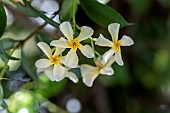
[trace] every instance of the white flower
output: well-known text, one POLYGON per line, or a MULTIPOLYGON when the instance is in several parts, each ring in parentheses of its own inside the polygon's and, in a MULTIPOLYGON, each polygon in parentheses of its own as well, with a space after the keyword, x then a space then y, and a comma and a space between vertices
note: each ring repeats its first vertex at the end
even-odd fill
POLYGON ((66 77, 67 72, 66 68, 61 65, 63 61, 64 58, 61 55, 60 57, 60 53, 61 53, 65 50, 61 48, 56 48, 55 52, 52 55, 52 52, 50 48, 47 44, 43 42, 39 42, 37 45, 39 46, 41 50, 45 53, 48 58, 49 59, 42 58, 44 59, 39 59, 35 64, 36 67, 45 71, 43 72, 52 80, 60 81, 60 80, 64 79, 65 75, 66 77), (51 71, 52 69, 52 73, 51 71))
POLYGON ((112 42, 109 40, 103 37, 103 35, 100 35, 96 42, 96 44, 100 46, 104 46, 111 47, 111 49, 106 52, 105 53, 103 56, 104 63, 106 63, 115 52, 115 60, 118 64, 122 66, 123 64, 122 58, 121 55, 121 50, 120 46, 129 46, 134 44, 133 40, 128 36, 125 35, 121 38, 123 39, 118 40, 118 35, 120 24, 116 23, 113 23, 108 26, 108 30, 110 33, 112 38, 112 42))
MULTIPOLYGON (((47 76, 51 81, 55 81, 54 77, 53 76, 53 66, 51 66, 45 69, 44 69, 40 68, 42 69, 38 68, 37 72, 39 73, 40 72, 44 72, 45 76, 46 74, 47 76)), ((78 81, 78 79, 76 75, 72 72, 67 71, 70 69, 66 69, 66 76, 64 76, 68 78, 75 83, 79 82, 78 81)))
POLYGON ((100 58, 98 58, 96 62, 95 61, 96 67, 85 64, 81 65, 80 70, 81 70, 81 74, 83 79, 84 84, 88 86, 89 87, 91 87, 92 86, 94 81, 97 77, 99 74, 112 75, 114 74, 114 72, 111 66, 115 60, 114 56, 113 55, 105 65, 102 64, 102 59, 100 58))
POLYGON ((78 59, 77 52, 76 54, 77 49, 81 49, 80 50, 84 56, 86 56, 88 58, 93 58, 94 56, 94 54, 92 48, 88 45, 82 45, 80 42, 92 36, 93 32, 94 32, 92 28, 85 26, 81 27, 81 30, 79 36, 77 38, 73 38, 73 30, 69 22, 63 22, 60 26, 59 25, 60 29, 67 39, 66 41, 66 39, 62 37, 58 40, 53 41, 52 40, 51 45, 54 46, 62 48, 71 48, 70 50, 66 56, 64 63, 65 65, 69 67, 74 68, 78 66, 78 59))

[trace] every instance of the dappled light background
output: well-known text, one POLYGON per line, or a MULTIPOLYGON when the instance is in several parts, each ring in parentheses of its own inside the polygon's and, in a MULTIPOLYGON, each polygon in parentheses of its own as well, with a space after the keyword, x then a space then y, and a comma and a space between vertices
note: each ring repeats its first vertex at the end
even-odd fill
MULTIPOLYGON (((20 47, 14 54, 14 56, 23 60, 12 61, 9 65, 10 71, 6 73, 5 77, 11 79, 2 81, 2 86, 3 84, 5 102, 9 105, 9 110, 14 111, 18 111, 18 113, 36 113, 37 108, 42 113, 122 113, 170 113, 170 0, 106 0, 104 1, 98 0, 99 2, 104 3, 112 7, 122 15, 131 25, 120 29, 119 38, 120 38, 125 34, 131 37, 134 41, 134 45, 129 47, 122 48, 122 57, 124 62, 124 66, 120 66, 115 63, 112 66, 114 70, 114 75, 111 76, 101 75, 95 80, 93 87, 89 88, 83 84, 81 76, 78 76, 79 82, 75 84, 68 79, 65 79, 59 82, 51 82, 43 73, 38 76, 34 76, 32 72, 36 70, 35 64, 36 60, 43 57, 44 55, 36 44, 40 41, 44 41, 49 44, 54 39, 58 39, 62 34, 58 29, 49 24, 46 24, 42 31, 27 41, 23 46, 22 53, 20 47)), ((8 0, 2 0, 5 6, 8 19, 7 30, 3 35, 3 37, 9 37, 16 40, 23 39, 29 35, 34 30, 38 27, 44 24, 45 21, 39 17, 28 17, 23 14, 31 12, 24 10, 21 6, 19 7, 12 6, 8 0)), ((61 7, 62 0, 32 0, 31 5, 35 8, 43 12, 47 16, 55 21, 55 22, 60 23, 60 19, 58 12, 61 7)), ((100 32, 107 38, 111 39, 107 29, 96 24, 88 18, 82 8, 78 6, 76 17, 76 21, 79 26, 89 26, 95 29, 94 35, 91 37, 98 38, 100 32)), ((80 64, 88 63, 91 64, 92 60, 90 59, 87 60, 79 51, 80 60, 80 64)), ((103 53, 110 48, 99 47, 96 44, 95 48, 99 53, 103 53)), ((6 113, 6 111, 0 105, 0 113, 6 113)), ((0 58, 0 67, 3 67, 3 62, 0 58)), ((77 69, 75 73, 80 73, 77 69)))

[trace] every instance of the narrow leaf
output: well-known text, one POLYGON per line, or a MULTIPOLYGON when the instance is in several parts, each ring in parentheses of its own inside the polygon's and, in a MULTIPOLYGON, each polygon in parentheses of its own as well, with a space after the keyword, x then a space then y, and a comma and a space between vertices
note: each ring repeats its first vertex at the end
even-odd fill
POLYGON ((34 67, 35 63, 34 59, 36 59, 32 57, 28 57, 23 50, 22 48, 21 54, 22 58, 21 59, 21 65, 23 69, 24 69, 26 73, 36 81, 37 79, 36 71, 34 67))
POLYGON ((80 0, 80 3, 83 9, 89 18, 95 22, 96 23, 104 27, 106 27, 111 23, 119 23, 121 26, 122 27, 129 25, 128 21, 127 23, 126 21, 119 13, 109 6, 105 5, 100 3, 95 0, 80 0))
POLYGON ((62 3, 61 8, 59 13, 61 22, 70 20, 72 18, 73 14, 73 4, 74 6, 77 11, 77 5, 76 1, 74 5, 72 0, 64 0, 62 3))
POLYGON ((7 23, 7 18, 4 7, 3 6, 1 0, 0 3, 0 38, 2 36, 5 30, 7 23))
POLYGON ((73 7, 72 8, 73 4, 72 6, 72 0, 64 0, 61 6, 60 13, 59 11, 61 21, 63 22, 64 21, 71 19, 72 15, 72 11, 73 7))

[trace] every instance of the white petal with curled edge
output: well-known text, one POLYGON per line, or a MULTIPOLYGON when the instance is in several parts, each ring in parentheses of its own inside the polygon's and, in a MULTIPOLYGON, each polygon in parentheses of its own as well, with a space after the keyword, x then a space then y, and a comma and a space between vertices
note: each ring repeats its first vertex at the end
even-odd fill
POLYGON ((119 39, 119 41, 122 47, 123 46, 130 46, 134 44, 133 40, 128 36, 124 35, 120 41, 119 39))
POLYGON ((68 72, 66 76, 67 77, 72 81, 75 83, 79 82, 78 81, 78 78, 77 77, 74 73, 70 72, 68 72))
POLYGON ((65 78, 67 72, 66 68, 62 67, 64 66, 58 65, 54 65, 53 73, 53 77, 56 81, 60 81, 65 78))
POLYGON ((40 60, 36 61, 35 66, 38 68, 46 68, 52 65, 51 61, 48 59, 38 59, 40 60))
POLYGON ((59 27, 61 31, 68 40, 73 39, 73 30, 70 23, 68 22, 64 22, 62 23, 61 23, 59 27))
POLYGON ((89 65, 83 64, 85 65, 81 65, 80 70, 81 70, 81 74, 83 79, 83 82, 86 86, 91 87, 92 86, 94 81, 97 77, 99 73, 96 67, 94 67, 89 65))
POLYGON ((103 58, 104 64, 108 62, 108 60, 112 57, 115 52, 113 49, 109 49, 111 50, 106 51, 104 54, 102 58, 103 58))
POLYGON ((83 45, 85 46, 81 45, 80 46, 79 48, 83 55, 87 57, 88 58, 93 58, 94 56, 93 49, 88 45, 83 45))
POLYGON ((40 42, 37 44, 41 50, 45 53, 48 58, 50 58, 52 55, 51 49, 50 48, 47 44, 43 42, 40 42))
POLYGON ((71 68, 76 68, 78 65, 78 57, 75 51, 71 49, 66 56, 64 63, 65 65, 71 68))
POLYGON ((92 28, 86 26, 82 26, 84 27, 81 27, 80 33, 78 37, 79 42, 86 39, 91 37, 92 36, 94 31, 93 30, 92 28))
POLYGON ((100 46, 112 47, 113 46, 113 42, 112 42, 104 37, 101 33, 100 35, 96 42, 94 43, 100 46))
POLYGON ((116 52, 115 55, 115 59, 116 63, 117 63, 121 66, 123 66, 124 65, 121 54, 121 51, 120 50, 116 52))
POLYGON ((51 81, 55 81, 55 79, 53 77, 53 66, 49 66, 51 67, 44 69, 44 73, 51 81))
POLYGON ((117 23, 113 23, 108 26, 108 30, 112 37, 112 40, 113 42, 118 40, 118 35, 120 26, 121 25, 117 23))
POLYGON ((55 40, 51 42, 50 45, 53 46, 63 48, 68 48, 68 41, 66 42, 59 40, 55 40))
POLYGON ((114 73, 114 69, 113 71, 112 67, 107 67, 103 68, 100 72, 102 74, 109 75, 113 75, 114 73))

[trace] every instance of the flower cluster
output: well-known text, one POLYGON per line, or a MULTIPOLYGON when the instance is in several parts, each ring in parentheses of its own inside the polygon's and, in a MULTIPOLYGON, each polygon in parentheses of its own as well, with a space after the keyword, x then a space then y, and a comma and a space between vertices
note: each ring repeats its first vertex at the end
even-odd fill
POLYGON ((66 37, 62 37, 58 40, 54 40, 49 44, 55 48, 54 52, 45 42, 40 42, 37 44, 39 47, 45 54, 48 58, 39 59, 35 64, 39 71, 41 71, 45 73, 50 80, 55 81, 60 81, 66 77, 67 77, 75 83, 79 82, 77 77, 74 73, 69 70, 72 68, 76 68, 80 67, 81 75, 83 79, 84 84, 90 87, 92 86, 94 81, 100 73, 101 74, 107 75, 111 75, 115 74, 111 66, 114 62, 122 66, 123 65, 123 61, 121 55, 121 46, 129 46, 134 44, 133 40, 128 36, 124 35, 122 39, 118 40, 118 35, 120 24, 116 23, 113 23, 108 26, 108 30, 111 35, 112 39, 112 41, 108 40, 104 36, 100 34, 99 38, 96 40, 95 44, 99 46, 111 47, 110 48, 110 50, 106 51, 103 56, 98 57, 95 61, 94 59, 95 66, 91 66, 87 64, 83 64, 79 66, 78 63, 79 60, 77 54, 77 49, 79 49, 84 56, 88 58, 94 58, 95 56, 95 50, 89 45, 84 45, 80 42, 89 38, 92 39, 93 32, 94 32, 92 28, 85 26, 81 27, 79 36, 75 38, 73 30, 70 23, 68 22, 62 22, 59 27, 61 31, 64 35, 66 37), (67 48, 68 48, 70 49, 68 53, 64 56, 62 56, 62 52, 67 48))

